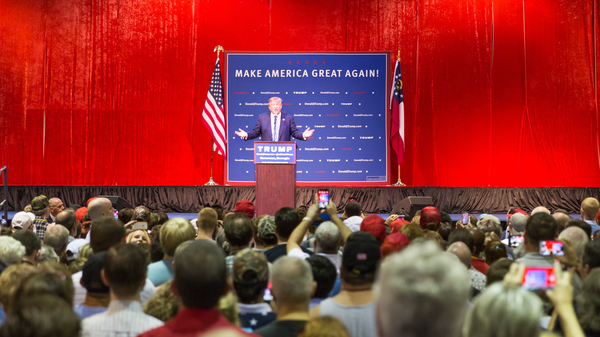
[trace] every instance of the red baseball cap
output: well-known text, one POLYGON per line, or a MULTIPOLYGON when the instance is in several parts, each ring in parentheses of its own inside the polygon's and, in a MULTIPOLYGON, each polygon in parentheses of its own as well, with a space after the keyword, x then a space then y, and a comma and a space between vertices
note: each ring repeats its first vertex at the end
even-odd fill
POLYGON ((246 199, 239 201, 236 205, 234 209, 234 212, 241 212, 246 214, 250 219, 254 218, 255 210, 254 206, 252 202, 246 199))
POLYGON ((88 210, 88 208, 86 207, 80 207, 75 211, 76 219, 81 222, 83 222, 83 219, 88 210))
POLYGON ((441 216, 437 208, 436 208, 432 206, 428 206, 428 207, 423 208, 421 212, 420 225, 423 228, 427 228, 427 224, 433 222, 436 224, 436 228, 440 226, 441 220, 441 216))
POLYGON ((385 238, 381 247, 381 255, 383 259, 386 256, 395 252, 399 252, 400 251, 410 244, 410 240, 405 234, 399 233, 394 233, 389 235, 385 238))
POLYGON ((390 225, 391 233, 398 233, 403 226, 410 223, 409 221, 405 220, 393 220, 390 225))
POLYGON ((364 218, 360 226, 360 231, 368 232, 374 235, 378 242, 382 242, 386 235, 386 230, 385 221, 379 215, 375 214, 371 214, 364 218))

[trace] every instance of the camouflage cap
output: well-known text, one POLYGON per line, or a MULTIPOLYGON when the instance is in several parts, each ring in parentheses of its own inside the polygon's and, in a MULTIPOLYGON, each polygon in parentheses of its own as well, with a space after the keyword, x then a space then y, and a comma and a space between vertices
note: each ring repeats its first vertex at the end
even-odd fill
POLYGON ((49 199, 44 195, 40 195, 32 199, 31 206, 33 211, 39 211, 44 209, 48 207, 49 205, 49 199))
POLYGON ((262 252, 248 248, 241 251, 236 254, 233 266, 233 278, 234 282, 245 283, 252 283, 260 281, 264 281, 268 279, 268 263, 266 257, 262 252))

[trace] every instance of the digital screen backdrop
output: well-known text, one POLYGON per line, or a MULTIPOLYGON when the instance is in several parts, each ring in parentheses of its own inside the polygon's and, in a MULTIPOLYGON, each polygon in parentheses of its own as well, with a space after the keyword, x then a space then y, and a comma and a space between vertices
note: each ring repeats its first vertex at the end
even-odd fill
POLYGON ((248 132, 253 129, 260 114, 269 113, 268 100, 272 97, 280 97, 283 102, 282 112, 292 115, 299 130, 303 132, 309 127, 315 130, 313 136, 305 141, 297 139, 297 155, 296 178, 299 183, 323 182, 334 183, 386 184, 388 180, 388 140, 386 118, 387 104, 389 53, 238 53, 232 52, 225 55, 225 80, 228 145, 227 169, 226 175, 229 182, 255 182, 255 172, 253 140, 246 141, 235 135, 239 128, 248 132))

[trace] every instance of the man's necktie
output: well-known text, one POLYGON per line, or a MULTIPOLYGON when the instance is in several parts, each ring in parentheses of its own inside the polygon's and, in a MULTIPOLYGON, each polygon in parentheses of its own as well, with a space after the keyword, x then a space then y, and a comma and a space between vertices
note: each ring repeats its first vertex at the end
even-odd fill
POLYGON ((278 115, 274 117, 273 132, 273 141, 278 141, 277 124, 278 115))

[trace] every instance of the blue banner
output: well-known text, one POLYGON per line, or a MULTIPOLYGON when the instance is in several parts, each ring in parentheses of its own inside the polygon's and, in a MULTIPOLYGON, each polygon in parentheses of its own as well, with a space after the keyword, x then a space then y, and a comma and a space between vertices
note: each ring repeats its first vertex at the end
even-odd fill
POLYGON ((282 112, 293 115, 298 131, 303 132, 309 127, 316 131, 307 141, 297 140, 297 181, 321 183, 386 183, 388 179, 388 147, 386 119, 386 98, 389 60, 388 53, 312 53, 300 54, 264 53, 226 53, 226 98, 228 149, 226 178, 228 182, 255 182, 254 149, 253 140, 246 141, 235 135, 239 128, 249 133, 254 127, 260 114, 269 112, 268 99, 275 96, 283 100, 282 112))

